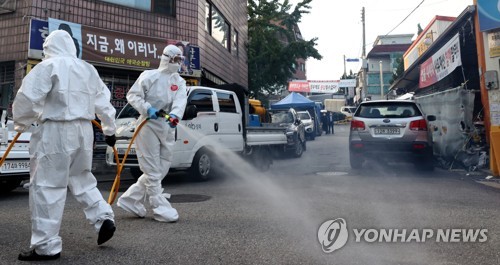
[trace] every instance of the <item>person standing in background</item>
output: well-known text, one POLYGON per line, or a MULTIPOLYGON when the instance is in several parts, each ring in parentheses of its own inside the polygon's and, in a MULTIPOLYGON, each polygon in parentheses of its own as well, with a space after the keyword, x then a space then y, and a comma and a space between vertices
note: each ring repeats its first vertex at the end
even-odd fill
POLYGON ((328 120, 327 113, 322 113, 321 120, 322 126, 322 130, 325 131, 326 134, 328 134, 328 120))
POLYGON ((334 117, 333 112, 328 112, 328 133, 334 134, 334 117))

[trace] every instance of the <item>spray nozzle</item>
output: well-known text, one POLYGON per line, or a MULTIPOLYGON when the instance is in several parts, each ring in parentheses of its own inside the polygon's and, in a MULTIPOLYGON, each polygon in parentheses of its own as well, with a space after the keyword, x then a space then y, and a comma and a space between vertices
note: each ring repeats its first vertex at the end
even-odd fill
POLYGON ((179 122, 178 118, 174 116, 172 116, 168 114, 163 110, 162 109, 157 112, 156 111, 156 115, 160 117, 164 117, 170 124, 173 127, 177 126, 177 125, 179 122))

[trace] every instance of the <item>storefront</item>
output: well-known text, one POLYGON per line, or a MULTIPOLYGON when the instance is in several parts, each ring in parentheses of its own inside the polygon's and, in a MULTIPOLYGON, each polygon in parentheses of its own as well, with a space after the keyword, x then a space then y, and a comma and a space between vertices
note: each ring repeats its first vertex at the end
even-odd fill
POLYGON ((75 42, 78 57, 94 65, 98 71, 102 79, 111 91, 111 101, 118 113, 126 103, 126 94, 143 70, 154 69, 158 67, 163 49, 167 44, 174 44, 183 50, 185 59, 181 66, 181 74, 186 80, 189 85, 196 85, 200 83, 201 77, 201 69, 199 57, 199 48, 184 41, 174 40, 163 40, 129 34, 106 30, 60 20, 49 18, 48 22, 32 18, 31 23, 29 49, 28 54, 29 60, 27 72, 43 58, 43 51, 42 44, 47 35, 54 30, 63 29, 70 32, 75 42))
POLYGON ((391 88, 399 97, 413 92, 413 99, 420 104, 427 115, 435 115, 437 120, 429 123, 433 139, 435 155, 446 168, 461 167, 470 170, 479 166, 486 167, 485 160, 479 161, 480 155, 484 157, 487 150, 484 127, 484 109, 481 100, 481 92, 479 79, 477 49, 474 37, 475 29, 473 22, 475 11, 475 6, 469 6, 453 21, 446 20, 445 27, 431 23, 419 36, 415 43, 405 54, 405 63, 406 70, 401 78, 395 81, 391 88), (412 48, 418 50, 418 56, 413 58, 412 48), (419 43, 426 43, 426 48, 422 49, 419 43))
MULTIPOLYGON (((101 78, 111 92, 111 103, 116 109, 117 113, 127 104, 126 95, 128 91, 143 71, 149 69, 154 69, 158 67, 163 49, 167 44, 174 44, 183 50, 185 59, 181 66, 181 75, 186 81, 188 85, 199 85, 202 77, 199 56, 199 48, 184 41, 174 40, 162 40, 95 28, 60 20, 50 18, 46 21, 31 19, 30 36, 28 55, 29 59, 26 68, 26 74, 43 58, 43 43, 48 34, 54 30, 61 29, 68 31, 73 38, 77 49, 77 57, 82 59, 94 65, 98 71, 101 78)), ((10 97, 2 97, 2 101, 9 101, 8 105, 10 110, 13 98, 13 82, 8 86, 2 84, 2 92, 9 93, 10 97)), ((14 80, 13 75, 14 65, 3 63, 0 67, 4 68, 6 72, 13 73, 5 77, 6 80, 14 80)), ((95 136, 97 141, 103 141, 103 135, 99 133, 95 136)))

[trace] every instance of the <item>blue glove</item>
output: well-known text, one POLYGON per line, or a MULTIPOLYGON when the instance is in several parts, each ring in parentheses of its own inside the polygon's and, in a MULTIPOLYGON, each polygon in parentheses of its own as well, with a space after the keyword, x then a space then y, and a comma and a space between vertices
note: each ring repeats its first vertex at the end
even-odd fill
POLYGON ((159 111, 156 108, 152 107, 150 107, 147 111, 149 118, 150 119, 156 119, 158 118, 156 114, 159 111))
POLYGON ((170 127, 172 128, 176 128, 177 124, 178 124, 179 120, 177 116, 173 114, 169 114, 170 117, 168 121, 170 127))

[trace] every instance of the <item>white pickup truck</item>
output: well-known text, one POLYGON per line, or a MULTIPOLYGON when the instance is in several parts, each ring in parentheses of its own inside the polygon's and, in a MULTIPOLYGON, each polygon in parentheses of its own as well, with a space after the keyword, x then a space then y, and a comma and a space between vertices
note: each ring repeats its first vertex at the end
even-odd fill
MULTIPOLYGON (((188 96, 186 109, 183 118, 180 122, 181 126, 176 126, 176 137, 172 164, 170 169, 177 170, 189 170, 191 176, 199 180, 205 180, 214 175, 214 169, 224 166, 224 162, 216 157, 214 150, 221 148, 232 151, 242 156, 259 168, 266 170, 272 162, 271 150, 272 146, 287 145, 286 128, 248 127, 245 118, 248 112, 248 103, 243 91, 237 89, 227 90, 198 86, 188 87, 188 96)), ((132 137, 139 113, 128 103, 118 115, 116 120, 117 128, 117 138, 116 147, 121 161, 132 137)), ((130 168, 132 175, 137 179, 141 174, 133 145, 131 151, 128 155, 124 165, 125 168, 130 168)), ((108 147, 106 151, 106 161, 108 165, 116 165, 112 149, 108 147)))
MULTIPOLYGON (((29 179, 30 160, 29 149, 29 142, 31 135, 30 131, 25 133, 22 133, 10 151, 0 169, 0 193, 8 192, 20 186, 21 182, 29 179)), ((0 155, 3 157, 8 146, 10 144, 17 133, 13 128, 13 122, 10 120, 6 121, 6 111, 4 110, 1 115, 0 121, 1 125, 0 140, 0 155)))

